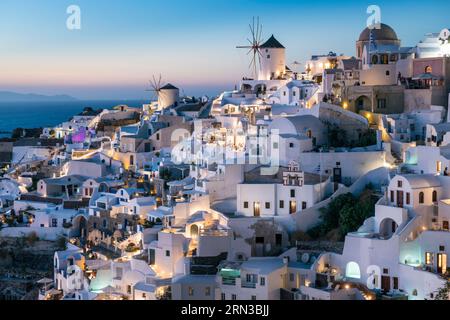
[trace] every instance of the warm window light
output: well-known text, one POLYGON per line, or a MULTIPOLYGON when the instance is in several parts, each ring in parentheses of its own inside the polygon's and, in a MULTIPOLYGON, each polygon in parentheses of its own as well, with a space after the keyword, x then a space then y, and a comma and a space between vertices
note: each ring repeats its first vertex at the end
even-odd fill
POLYGON ((346 102, 343 103, 343 108, 346 109, 348 108, 348 103, 346 102))

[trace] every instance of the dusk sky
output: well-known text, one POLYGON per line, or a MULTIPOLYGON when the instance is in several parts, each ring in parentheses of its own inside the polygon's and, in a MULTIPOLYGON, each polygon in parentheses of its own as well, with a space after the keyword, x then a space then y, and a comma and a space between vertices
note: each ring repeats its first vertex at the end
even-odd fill
POLYGON ((348 1, 252 0, 21 0, 0 0, 0 91, 29 92, 47 94, 69 94, 81 99, 115 99, 148 98, 148 93, 144 92, 148 79, 161 73, 164 79, 182 88, 186 94, 218 93, 222 90, 232 89, 242 76, 250 74, 247 52, 234 48, 246 43, 246 38, 250 36, 248 26, 254 16, 259 16, 264 27, 262 37, 267 38, 273 33, 287 49, 287 62, 305 61, 313 54, 325 54, 330 51, 350 55, 355 55, 355 42, 366 25, 368 4, 378 4, 382 10, 382 21, 395 29, 404 46, 413 46, 422 39, 425 33, 438 32, 445 27, 450 27, 449 17, 450 4, 447 0, 423 1, 348 1), (71 31, 66 28, 67 6, 75 4, 81 8, 81 30, 71 31))

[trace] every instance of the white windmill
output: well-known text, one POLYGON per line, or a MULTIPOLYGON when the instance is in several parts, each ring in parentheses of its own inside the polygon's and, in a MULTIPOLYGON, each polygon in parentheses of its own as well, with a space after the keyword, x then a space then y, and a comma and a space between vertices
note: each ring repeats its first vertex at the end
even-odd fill
POLYGON ((179 102, 179 89, 171 84, 169 83, 163 85, 161 74, 158 80, 153 76, 152 80, 150 80, 151 89, 145 90, 148 92, 153 92, 158 102, 158 109, 159 111, 172 106, 177 106, 179 102))
POLYGON ((263 28, 259 21, 259 17, 258 16, 255 22, 255 17, 253 17, 253 24, 250 24, 249 26, 251 34, 251 39, 247 39, 250 45, 244 46, 237 46, 238 49, 248 49, 247 55, 253 55, 249 67, 251 69, 253 69, 254 73, 254 78, 257 79, 258 77, 258 72, 261 68, 261 61, 262 55, 261 51, 262 41, 262 32, 263 28))

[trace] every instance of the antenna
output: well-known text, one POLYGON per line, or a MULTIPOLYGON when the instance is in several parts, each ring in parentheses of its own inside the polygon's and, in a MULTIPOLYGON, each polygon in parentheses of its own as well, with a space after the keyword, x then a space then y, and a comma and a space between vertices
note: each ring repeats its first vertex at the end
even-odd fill
POLYGON ((258 16, 255 22, 255 17, 253 17, 253 23, 249 25, 250 30, 251 34, 251 40, 247 39, 250 45, 244 46, 237 46, 238 49, 248 49, 247 55, 253 55, 250 63, 249 68, 254 70, 254 76, 256 80, 258 73, 258 63, 259 65, 259 70, 261 67, 261 59, 262 55, 260 50, 262 43, 262 32, 263 28, 258 16))

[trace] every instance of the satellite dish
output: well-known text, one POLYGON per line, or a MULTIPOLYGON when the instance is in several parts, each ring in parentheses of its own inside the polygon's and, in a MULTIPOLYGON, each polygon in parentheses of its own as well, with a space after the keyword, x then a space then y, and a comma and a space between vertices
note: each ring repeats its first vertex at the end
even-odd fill
POLYGON ((304 253, 301 258, 301 261, 306 264, 307 263, 308 263, 310 259, 310 255, 308 253, 304 253))

